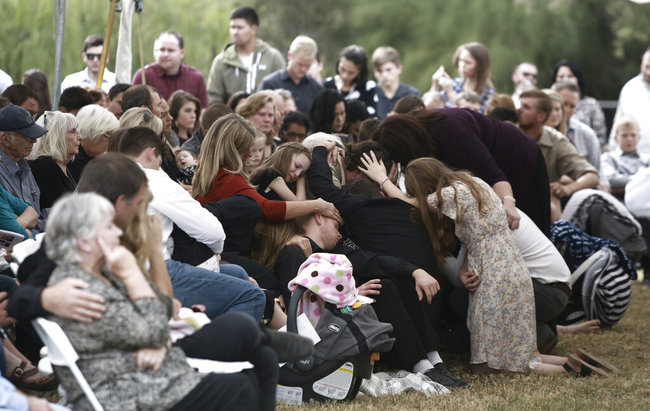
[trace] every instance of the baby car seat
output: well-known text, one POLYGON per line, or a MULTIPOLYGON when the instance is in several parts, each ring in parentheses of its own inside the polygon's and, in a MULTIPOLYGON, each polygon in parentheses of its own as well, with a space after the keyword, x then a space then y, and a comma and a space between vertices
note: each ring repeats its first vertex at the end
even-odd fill
MULTIPOLYGON (((386 352, 391 350, 395 340, 389 335, 392 331, 392 325, 379 322, 373 309, 368 303, 356 309, 339 309, 333 304, 324 301, 325 308, 315 328, 321 340, 314 347, 314 354, 307 359, 287 364, 280 368, 277 396, 278 401, 296 404, 329 401, 348 401, 355 398, 363 378, 370 378, 374 362, 379 356, 378 352, 386 352)), ((287 331, 297 333, 298 304, 304 293, 313 294, 309 297, 321 299, 303 286, 298 286, 292 295, 287 312, 287 331)))

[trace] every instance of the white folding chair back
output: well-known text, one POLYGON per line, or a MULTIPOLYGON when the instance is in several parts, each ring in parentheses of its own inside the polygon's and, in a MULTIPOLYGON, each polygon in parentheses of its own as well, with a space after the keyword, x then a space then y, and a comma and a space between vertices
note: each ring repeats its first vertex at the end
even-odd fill
POLYGON ((68 338, 58 324, 40 317, 32 321, 33 326, 41 339, 48 348, 48 356, 51 364, 69 368, 74 377, 95 411, 104 411, 102 407, 87 381, 81 372, 76 363, 79 357, 68 338))
POLYGON ((45 233, 39 233, 35 239, 27 239, 15 245, 12 250, 12 257, 14 262, 10 263, 10 267, 15 274, 17 274, 19 266, 23 262, 25 258, 34 253, 39 249, 43 240, 45 233))

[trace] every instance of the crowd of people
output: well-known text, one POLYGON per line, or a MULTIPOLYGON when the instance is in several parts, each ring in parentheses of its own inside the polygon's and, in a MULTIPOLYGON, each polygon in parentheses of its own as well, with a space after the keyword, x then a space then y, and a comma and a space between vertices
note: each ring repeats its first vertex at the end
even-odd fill
MULTIPOLYGON (((24 73, 22 84, 11 85, 0 71, 0 228, 8 243, 0 252, 0 327, 12 326, 12 340, 0 330, 0 406, 21 410, 59 407, 17 391, 15 387, 50 391, 60 383, 71 409, 88 406, 72 375, 57 367, 56 377, 39 374, 35 366, 41 344, 29 321, 42 315, 59 323, 79 354, 79 366, 105 409, 274 409, 279 362, 300 360, 312 354, 311 339, 276 331, 287 323, 288 286, 312 253, 342 254, 351 262, 359 296, 370 297, 378 320, 393 325, 394 346, 375 366, 418 373, 451 390, 470 387, 444 364, 441 352, 468 351, 474 373, 525 372, 587 376, 612 372, 607 363, 582 350, 565 358, 551 355, 562 332, 597 332, 598 319, 566 326, 563 315, 572 295, 569 266, 550 239, 551 228, 572 194, 590 188, 609 193, 638 219, 650 244, 650 123, 650 48, 642 56, 640 74, 624 85, 610 134, 598 102, 589 95, 586 81, 575 61, 561 59, 553 69, 553 84, 538 90, 536 64, 524 61, 512 71, 513 94, 501 93, 491 81, 489 48, 476 41, 459 46, 452 60, 459 77, 453 77, 441 66, 431 77, 431 88, 423 93, 399 80, 403 65, 397 49, 378 46, 369 59, 363 47, 351 44, 340 51, 332 78, 321 79, 316 40, 301 34, 290 43, 286 56, 256 36, 260 21, 254 8, 238 7, 230 15, 231 42, 214 58, 206 83, 200 71, 184 63, 184 36, 168 29, 154 40, 154 62, 137 71, 128 84, 105 69, 97 86, 104 39, 92 34, 83 43, 84 70, 64 77, 59 105, 53 112, 45 73, 35 68, 24 73), (170 339, 168 322, 183 306, 205 314, 212 322, 181 338, 170 339), (251 362, 254 369, 232 374, 198 374, 185 362, 186 357, 251 362), (8 268, 14 244, 39 237, 40 249, 22 261, 16 275, 8 268)), ((354 310, 360 302, 340 306, 335 285, 320 297, 342 310, 354 310)), ((645 253, 639 263, 650 277, 650 259, 645 253)))

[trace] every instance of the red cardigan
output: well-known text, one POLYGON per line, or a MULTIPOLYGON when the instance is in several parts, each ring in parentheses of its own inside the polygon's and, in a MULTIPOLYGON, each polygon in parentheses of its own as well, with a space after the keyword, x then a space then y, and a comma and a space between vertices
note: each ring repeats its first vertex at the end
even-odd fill
POLYGON ((263 213, 263 218, 270 221, 281 221, 285 219, 286 205, 285 201, 273 201, 266 198, 259 194, 246 180, 243 176, 229 173, 222 168, 216 176, 209 193, 205 196, 195 196, 196 200, 203 204, 220 200, 236 194, 244 195, 254 199, 261 208, 263 213))

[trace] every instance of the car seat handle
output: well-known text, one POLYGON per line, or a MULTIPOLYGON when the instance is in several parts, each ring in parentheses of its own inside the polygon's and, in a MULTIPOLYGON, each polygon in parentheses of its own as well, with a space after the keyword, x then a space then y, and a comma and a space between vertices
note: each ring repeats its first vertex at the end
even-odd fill
POLYGON ((298 304, 302 297, 305 292, 309 290, 303 286, 299 284, 292 294, 289 304, 287 308, 287 331, 289 332, 298 333, 297 324, 297 312, 298 304))

